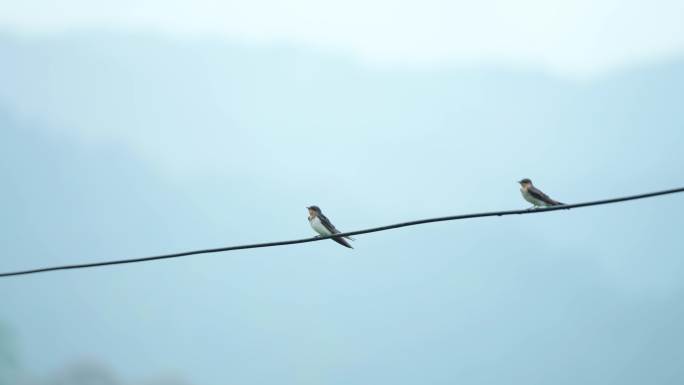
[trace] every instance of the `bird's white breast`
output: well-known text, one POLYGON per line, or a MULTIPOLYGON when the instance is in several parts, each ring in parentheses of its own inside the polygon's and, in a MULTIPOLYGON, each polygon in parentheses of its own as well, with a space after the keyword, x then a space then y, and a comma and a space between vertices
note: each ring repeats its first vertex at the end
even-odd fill
POLYGON ((310 220, 311 227, 319 234, 324 236, 331 235, 331 232, 323 225, 318 217, 314 217, 314 218, 310 220))
POLYGON ((542 201, 537 199, 529 193, 526 189, 522 188, 520 190, 524 199, 536 206, 546 206, 546 203, 542 201))

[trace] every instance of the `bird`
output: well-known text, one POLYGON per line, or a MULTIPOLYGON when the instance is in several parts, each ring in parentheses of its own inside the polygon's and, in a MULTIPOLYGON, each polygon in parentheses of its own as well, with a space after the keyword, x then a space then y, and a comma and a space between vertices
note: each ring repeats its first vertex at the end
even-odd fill
MULTIPOLYGON (((321 236, 326 236, 340 233, 324 214, 318 206, 313 205, 305 208, 308 208, 309 215, 308 219, 312 228, 321 236)), ((354 240, 352 237, 335 237, 331 239, 348 248, 354 248, 344 239, 354 240)))
POLYGON ((525 178, 517 182, 521 185, 520 190, 524 199, 534 205, 530 209, 541 207, 545 207, 563 205, 565 204, 552 199, 547 195, 535 187, 532 182, 529 178, 525 178))

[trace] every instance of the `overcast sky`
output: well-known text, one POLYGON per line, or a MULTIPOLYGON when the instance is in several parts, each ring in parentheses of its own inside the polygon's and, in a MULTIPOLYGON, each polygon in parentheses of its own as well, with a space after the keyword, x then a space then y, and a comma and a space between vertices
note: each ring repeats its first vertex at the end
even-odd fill
POLYGON ((303 0, 280 1, 275 0, 231 1, 205 0, 145 1, 35 0, 3 2, 0 6, 0 25, 6 29, 28 32, 98 28, 153 30, 185 37, 196 35, 215 36, 246 41, 274 41, 309 45, 352 53, 372 64, 412 66, 440 66, 450 63, 463 65, 494 64, 530 66, 573 76, 584 76, 678 54, 684 47, 684 2, 676 0, 593 0, 559 1, 531 0, 509 1, 504 0, 460 1, 428 0, 423 1, 359 0, 331 1, 303 0))

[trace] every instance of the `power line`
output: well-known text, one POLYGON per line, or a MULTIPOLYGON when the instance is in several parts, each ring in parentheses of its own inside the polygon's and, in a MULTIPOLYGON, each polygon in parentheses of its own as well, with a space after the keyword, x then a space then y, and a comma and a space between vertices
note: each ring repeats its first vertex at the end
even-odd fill
POLYGON ((311 242, 324 240, 336 237, 358 235, 429 223, 486 217, 543 213, 553 211, 609 204, 684 192, 684 187, 616 198, 535 209, 514 210, 478 213, 440 217, 416 220, 389 225, 325 236, 314 237, 291 240, 233 246, 190 251, 154 256, 107 261, 56 266, 10 272, 0 273, 0 277, 5 277, 32 274, 51 271, 77 269, 112 265, 133 263, 182 257, 192 255, 213 253, 246 249, 263 248, 311 242))

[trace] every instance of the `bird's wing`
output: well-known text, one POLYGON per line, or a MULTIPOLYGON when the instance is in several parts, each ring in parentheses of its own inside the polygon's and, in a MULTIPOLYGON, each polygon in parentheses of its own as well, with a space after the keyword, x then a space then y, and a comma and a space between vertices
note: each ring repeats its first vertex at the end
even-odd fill
MULTIPOLYGON (((340 233, 325 215, 321 214, 319 214, 319 218, 322 225, 333 234, 335 234, 340 233)), ((351 240, 355 240, 353 238, 349 237, 343 237, 351 240)))
POLYGON ((547 195, 540 190, 533 186, 528 187, 528 193, 533 197, 546 203, 551 204, 556 204, 556 202, 547 195))
POLYGON ((339 232, 326 216, 322 214, 318 215, 320 221, 323 226, 333 234, 338 233, 340 233, 339 232))

